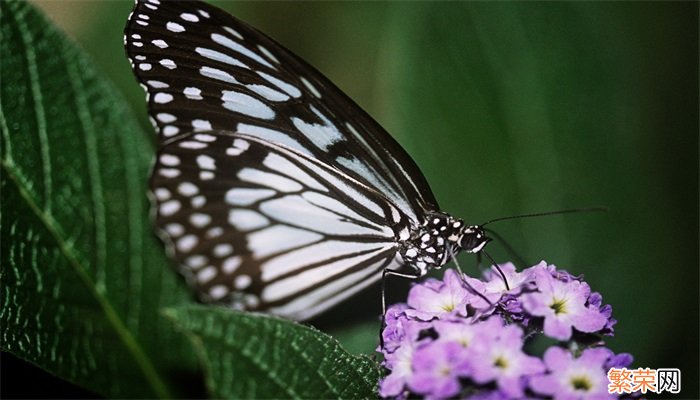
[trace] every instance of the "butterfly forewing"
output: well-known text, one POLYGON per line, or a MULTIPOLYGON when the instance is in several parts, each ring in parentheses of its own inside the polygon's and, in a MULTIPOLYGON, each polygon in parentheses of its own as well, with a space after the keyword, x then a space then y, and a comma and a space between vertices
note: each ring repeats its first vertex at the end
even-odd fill
POLYGON ((162 140, 188 131, 224 130, 235 131, 283 144, 335 167, 381 192, 416 222, 424 210, 436 209, 437 204, 423 176, 411 158, 376 122, 318 71, 262 33, 215 7, 199 2, 138 1, 126 28, 126 47, 136 75, 149 94, 149 112, 162 140))
MULTIPOLYGON (((159 149, 151 183, 157 209, 157 223, 170 251, 201 298, 251 310, 262 310, 295 319, 308 319, 380 278, 385 268, 398 268, 404 263, 398 248, 426 221, 426 215, 438 206, 421 172, 405 151, 369 116, 319 72, 267 36, 217 8, 195 1, 138 0, 125 29, 125 45, 136 77, 148 93, 148 111, 158 133, 159 149)), ((435 249, 422 242, 427 251, 435 249)))
POLYGON ((400 266, 394 261, 397 250, 395 237, 408 226, 408 218, 372 189, 337 170, 292 149, 248 136, 226 132, 201 132, 179 137, 163 146, 158 155, 152 178, 153 190, 158 202, 157 221, 172 252, 203 299, 224 302, 236 307, 267 311, 294 319, 305 319, 376 281, 384 268, 400 266))

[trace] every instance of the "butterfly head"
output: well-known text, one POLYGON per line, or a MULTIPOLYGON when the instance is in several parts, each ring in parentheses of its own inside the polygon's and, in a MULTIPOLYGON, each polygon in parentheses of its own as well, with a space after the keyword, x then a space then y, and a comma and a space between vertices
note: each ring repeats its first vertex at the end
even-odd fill
POLYGON ((460 249, 468 253, 477 253, 481 251, 487 243, 491 241, 492 239, 486 236, 484 228, 480 225, 471 225, 469 226, 465 226, 458 241, 460 249))

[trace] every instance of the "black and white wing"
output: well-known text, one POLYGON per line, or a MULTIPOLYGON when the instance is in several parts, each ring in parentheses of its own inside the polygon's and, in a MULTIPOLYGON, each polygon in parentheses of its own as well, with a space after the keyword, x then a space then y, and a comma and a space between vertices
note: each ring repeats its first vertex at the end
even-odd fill
POLYGON ((183 272, 204 300, 223 302, 234 307, 264 311, 298 320, 308 319, 376 281, 385 267, 398 268, 396 237, 408 234, 406 217, 383 197, 370 188, 334 168, 290 148, 250 136, 226 132, 215 131, 183 135, 163 146, 158 155, 152 179, 153 191, 158 203, 157 221, 174 256, 185 267, 183 272))
POLYGON ((157 209, 157 222, 173 255, 203 299, 228 303, 236 307, 266 311, 298 320, 310 318, 380 278, 382 269, 400 267, 399 244, 410 236, 410 230, 423 222, 425 213, 438 207, 427 183, 412 159, 378 124, 319 72, 265 35, 219 9, 198 1, 137 0, 125 31, 126 50, 136 76, 148 94, 148 112, 158 132, 160 148, 151 183, 157 209))
POLYGON ((335 167, 382 193, 415 221, 426 210, 437 210, 437 203, 424 177, 412 159, 385 130, 322 74, 269 37, 218 8, 197 1, 138 0, 125 30, 126 49, 136 75, 149 94, 149 113, 162 139, 190 131, 220 130, 235 131, 285 145, 335 167))

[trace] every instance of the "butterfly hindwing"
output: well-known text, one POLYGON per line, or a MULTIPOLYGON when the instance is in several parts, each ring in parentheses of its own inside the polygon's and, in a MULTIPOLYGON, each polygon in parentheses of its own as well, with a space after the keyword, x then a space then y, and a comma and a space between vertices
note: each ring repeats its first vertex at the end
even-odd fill
POLYGON ((238 132, 285 145, 335 167, 380 192, 416 222, 425 209, 436 209, 437 204, 424 177, 410 156, 366 113, 319 72, 269 37, 217 8, 201 2, 191 1, 176 2, 152 0, 139 0, 129 20, 125 34, 127 52, 137 77, 149 94, 149 112, 162 140, 190 131, 225 130, 238 132))
POLYGON ((157 205, 157 222, 175 258, 183 267, 186 276, 205 300, 224 302, 236 307, 267 311, 294 319, 307 319, 379 279, 384 268, 400 266, 395 260, 397 249, 396 237, 408 229, 409 219, 377 192, 339 171, 293 149, 249 136, 222 131, 185 134, 168 142, 159 151, 151 182, 157 205))

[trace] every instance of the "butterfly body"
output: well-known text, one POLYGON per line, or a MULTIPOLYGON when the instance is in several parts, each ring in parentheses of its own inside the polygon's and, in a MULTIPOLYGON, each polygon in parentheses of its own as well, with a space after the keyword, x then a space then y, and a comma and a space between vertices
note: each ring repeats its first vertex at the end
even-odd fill
POLYGON ((320 73, 267 36, 215 7, 197 1, 181 2, 138 0, 125 30, 126 49, 136 77, 148 93, 149 113, 159 136, 159 148, 150 184, 156 210, 156 224, 172 256, 202 300, 223 303, 235 308, 264 311, 299 320, 311 318, 380 279, 384 270, 404 270, 417 277, 442 266, 460 251, 477 252, 488 242, 483 230, 441 212, 427 182, 413 160, 387 132, 320 73))

